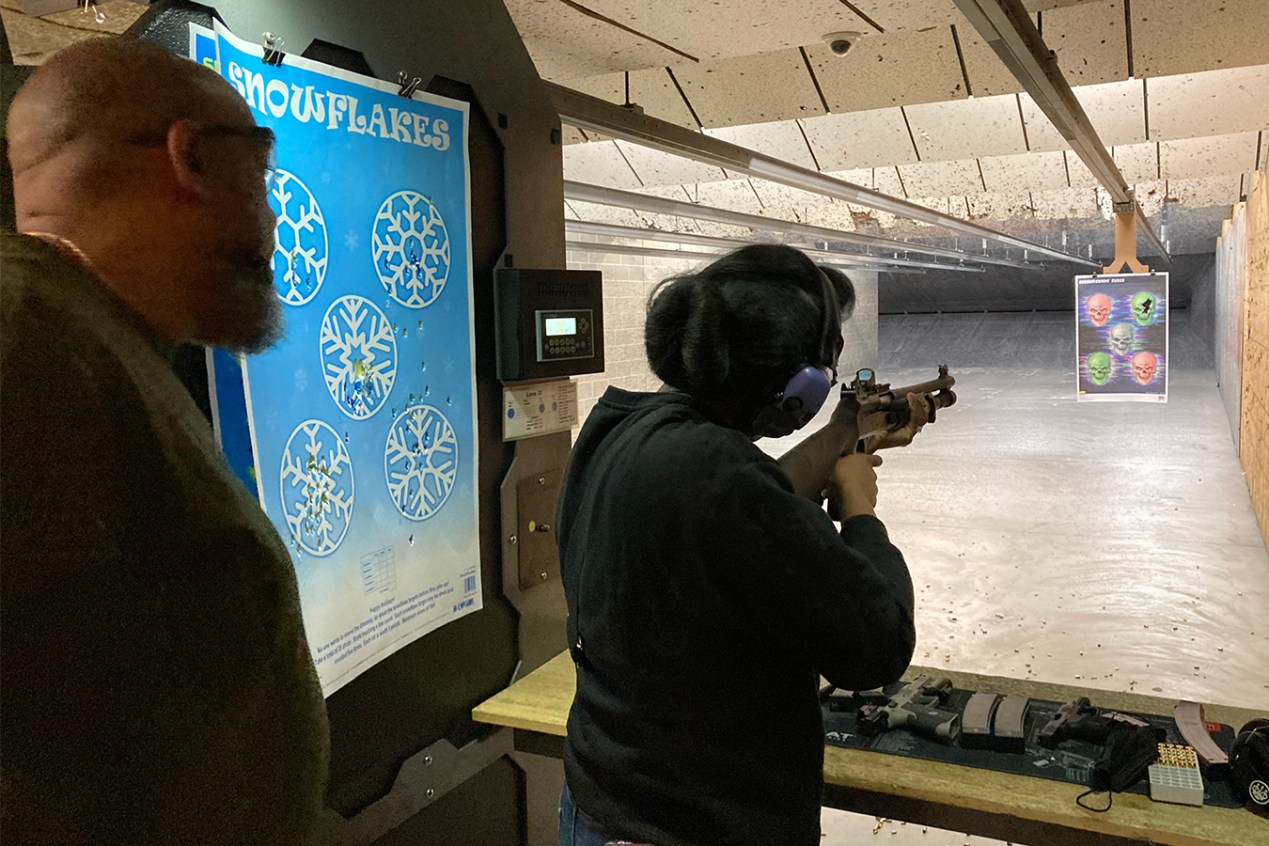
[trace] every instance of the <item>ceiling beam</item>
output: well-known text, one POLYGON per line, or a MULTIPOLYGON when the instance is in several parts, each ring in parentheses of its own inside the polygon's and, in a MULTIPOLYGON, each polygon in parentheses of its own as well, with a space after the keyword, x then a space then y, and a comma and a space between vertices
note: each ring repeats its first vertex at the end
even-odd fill
POLYGON ((1138 230, 1147 240, 1153 252, 1167 264, 1172 262, 1167 250, 1151 226, 1110 152, 1102 142, 1070 85, 1061 73, 1055 54, 1046 45, 1021 0, 954 0, 955 4, 990 46, 1108 193, 1117 212, 1135 211, 1139 225, 1138 230))
POLYGON ((986 254, 974 254, 952 249, 890 239, 773 218, 599 186, 564 180, 564 199, 702 220, 748 228, 752 230, 795 234, 821 241, 849 243, 891 251, 897 258, 899 253, 914 253, 1033 270, 1042 266, 986 254))
MULTIPOLYGON (((561 121, 575 126, 737 172, 769 180, 946 229, 956 234, 984 240, 1024 251, 1024 255, 1046 257, 1097 268, 1098 263, 1019 238, 821 173, 649 116, 634 108, 628 108, 551 83, 545 83, 561 121)), ((921 252, 916 244, 905 248, 921 252)), ((965 254, 978 260, 982 257, 965 254)))

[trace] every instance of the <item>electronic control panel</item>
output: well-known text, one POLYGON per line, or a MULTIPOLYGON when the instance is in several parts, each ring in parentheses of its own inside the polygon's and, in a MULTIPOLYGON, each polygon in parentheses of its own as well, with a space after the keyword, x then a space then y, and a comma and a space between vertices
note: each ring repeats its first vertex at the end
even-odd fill
POLYGON ((498 377, 504 381, 514 381, 558 378, 603 371, 604 367, 602 277, 599 272, 537 269, 500 269, 496 278, 498 337, 498 377))

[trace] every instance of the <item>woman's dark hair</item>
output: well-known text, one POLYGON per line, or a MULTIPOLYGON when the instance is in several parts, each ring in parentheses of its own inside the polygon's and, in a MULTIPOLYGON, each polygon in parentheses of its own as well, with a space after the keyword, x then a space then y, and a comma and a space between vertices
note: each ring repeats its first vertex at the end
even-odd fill
POLYGON ((651 294, 646 322, 645 347, 652 371, 668 385, 705 399, 729 394, 755 396, 789 377, 803 364, 823 365, 839 335, 840 320, 849 316, 855 304, 854 288, 847 276, 832 268, 816 266, 804 253, 784 245, 751 245, 729 253, 700 270, 663 280, 651 294), (828 349, 823 351, 824 291, 821 272, 834 289, 839 315, 831 320, 828 349))

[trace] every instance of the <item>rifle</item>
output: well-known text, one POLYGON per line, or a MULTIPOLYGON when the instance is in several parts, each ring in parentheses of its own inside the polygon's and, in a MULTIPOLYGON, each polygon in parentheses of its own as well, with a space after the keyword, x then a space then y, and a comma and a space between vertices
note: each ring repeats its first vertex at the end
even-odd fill
POLYGON ((911 409, 906 399, 909 393, 921 396, 927 406, 929 423, 935 422, 937 410, 956 403, 956 395, 951 389, 956 379, 950 375, 948 366, 944 364, 938 366, 938 378, 906 387, 893 388, 887 383, 877 383, 875 371, 861 368, 852 382, 842 386, 841 397, 845 400, 853 399, 858 405, 858 440, 851 451, 869 453, 885 447, 879 443, 886 433, 901 429, 909 421, 911 409))

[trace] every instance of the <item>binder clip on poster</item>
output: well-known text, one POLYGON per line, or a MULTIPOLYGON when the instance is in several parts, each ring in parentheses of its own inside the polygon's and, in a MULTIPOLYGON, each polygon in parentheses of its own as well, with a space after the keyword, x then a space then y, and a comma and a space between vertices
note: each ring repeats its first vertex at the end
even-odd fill
POLYGON ((405 98, 411 98, 417 90, 422 81, 420 77, 415 77, 411 78, 405 70, 398 71, 397 80, 399 86, 398 95, 405 98))
POLYGON ((263 32, 262 39, 264 50, 262 60, 266 65, 277 66, 281 65, 285 56, 281 49, 285 39, 270 32, 263 32))

